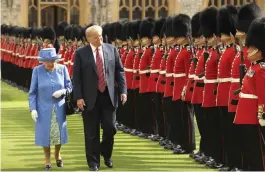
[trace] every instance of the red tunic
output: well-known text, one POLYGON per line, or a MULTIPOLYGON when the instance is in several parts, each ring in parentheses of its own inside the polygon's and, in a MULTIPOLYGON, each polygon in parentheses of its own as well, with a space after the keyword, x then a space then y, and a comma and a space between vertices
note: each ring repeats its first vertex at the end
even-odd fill
POLYGON ((152 57, 152 50, 151 48, 147 48, 143 53, 142 57, 140 59, 139 66, 140 82, 140 88, 139 93, 144 93, 148 92, 149 79, 150 73, 150 69, 152 57))
MULTIPOLYGON (((251 65, 251 66, 248 70, 243 80, 243 83, 242 90, 239 96, 239 101, 238 106, 236 111, 236 115, 234 121, 235 124, 259 124, 258 117, 257 119, 258 106, 264 106, 265 104, 265 89, 264 91, 265 85, 265 63, 263 62, 258 62, 260 63, 255 63, 251 65)), ((263 112, 264 114, 264 110, 263 108, 263 112)))
POLYGON ((218 68, 218 77, 217 75, 218 81, 217 96, 216 105, 219 106, 228 106, 229 91, 231 83, 231 70, 233 61, 235 57, 235 51, 233 47, 230 47, 225 50, 225 51, 221 56, 219 61, 218 68))
POLYGON ((126 79, 127 89, 132 89, 133 75, 133 65, 135 52, 134 49, 130 49, 125 61, 124 68, 126 79))
MULTIPOLYGON (((241 62, 240 52, 238 52, 233 62, 231 72, 231 83, 229 93, 228 110, 230 112, 236 112, 236 110, 239 98, 239 94, 234 95, 234 91, 240 88, 240 70, 239 70, 241 62)), ((244 63, 246 67, 247 70, 250 66, 250 61, 246 58, 244 59, 244 63)), ((243 51, 244 57, 247 57, 247 47, 244 47, 243 51)))

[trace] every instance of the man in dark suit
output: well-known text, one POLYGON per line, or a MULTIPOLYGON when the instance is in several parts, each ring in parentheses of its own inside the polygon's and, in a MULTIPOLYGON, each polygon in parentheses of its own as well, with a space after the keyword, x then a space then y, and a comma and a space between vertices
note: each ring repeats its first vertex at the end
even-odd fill
POLYGON ((127 100, 127 93, 125 76, 123 67, 117 49, 113 46, 109 44, 103 43, 102 32, 102 27, 94 25, 86 29, 86 37, 89 43, 88 45, 77 50, 75 54, 73 80, 74 89, 73 90, 74 98, 77 102, 77 106, 82 112, 85 140, 86 158, 90 171, 97 171, 100 165, 100 154, 104 157, 105 165, 112 169, 113 165, 111 158, 116 130, 115 124, 116 116, 116 109, 118 105, 118 99, 119 97, 124 104, 127 100), (100 123, 103 130, 102 142, 100 144, 100 123))

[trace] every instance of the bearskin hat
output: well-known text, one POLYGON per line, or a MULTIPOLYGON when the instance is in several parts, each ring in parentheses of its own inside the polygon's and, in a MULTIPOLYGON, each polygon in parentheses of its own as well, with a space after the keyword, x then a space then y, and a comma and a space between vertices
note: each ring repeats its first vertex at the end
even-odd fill
POLYGON ((126 41, 128 36, 129 36, 128 33, 129 35, 128 30, 129 32, 128 26, 129 28, 129 22, 127 21, 123 23, 121 33, 121 39, 122 41, 126 41))
POLYGON ((151 33, 151 29, 152 30, 154 26, 154 21, 155 23, 154 19, 148 17, 141 21, 140 28, 140 38, 144 38, 145 37, 150 38, 152 37, 151 33))
POLYGON ((173 18, 176 16, 168 16, 166 19, 165 24, 165 26, 164 30, 165 28, 165 33, 163 33, 167 36, 165 37, 174 37, 173 21, 173 18))
POLYGON ((67 22, 61 21, 63 22, 59 22, 55 30, 56 36, 59 37, 60 36, 64 36, 64 30, 69 24, 67 22))
POLYGON ((248 29, 251 23, 254 19, 259 18, 263 16, 262 11, 258 5, 255 4, 257 3, 249 3, 241 6, 238 13, 236 24, 236 29, 242 32, 248 33, 248 29))
POLYGON ((246 46, 251 47, 251 46, 255 47, 261 51, 262 53, 263 58, 265 58, 265 18, 263 17, 264 18, 259 18, 254 20, 251 24, 248 31, 246 39, 246 46))
POLYGON ((236 7, 232 5, 226 5, 222 7, 221 7, 218 12, 217 17, 217 30, 218 34, 222 34, 230 35, 231 32, 234 36, 236 32, 236 27, 235 27, 238 11, 236 7))
POLYGON ((154 22, 154 26, 152 30, 152 34, 151 32, 152 37, 157 36, 159 36, 164 23, 166 20, 166 18, 162 17, 160 18, 154 22))
POLYGON ((102 32, 103 42, 110 43, 108 42, 107 42, 106 38, 108 37, 108 28, 109 24, 107 23, 106 23, 101 26, 102 28, 102 32))
POLYGON ((72 29, 71 30, 71 39, 73 40, 77 40, 77 41, 81 40, 82 34, 81 36, 82 31, 82 27, 78 25, 73 25, 72 29))
POLYGON ((141 21, 140 20, 136 20, 132 22, 131 25, 130 31, 130 35, 133 41, 134 40, 138 39, 138 36, 140 36, 140 27, 141 21))
POLYGON ((173 27, 174 37, 186 37, 186 36, 191 34, 191 20, 189 16, 185 14, 180 14, 176 16, 173 19, 173 27))
POLYGON ((216 7, 208 7, 201 12, 200 17, 200 23, 202 35, 207 38, 209 38, 213 36, 215 33, 217 36, 217 22, 216 20, 218 11, 216 7))
POLYGON ((198 12, 192 17, 191 22, 191 27, 192 33, 192 37, 196 38, 201 36, 200 23, 200 12, 198 12))
POLYGON ((56 37, 56 35, 54 29, 50 27, 43 27, 42 36, 43 41, 44 39, 48 39, 52 41, 54 41, 56 37))

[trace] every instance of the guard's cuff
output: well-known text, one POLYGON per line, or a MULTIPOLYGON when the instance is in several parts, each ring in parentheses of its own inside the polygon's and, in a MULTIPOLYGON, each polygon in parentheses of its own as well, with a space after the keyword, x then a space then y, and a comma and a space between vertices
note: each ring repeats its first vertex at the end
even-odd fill
POLYGON ((257 111, 258 115, 258 119, 265 119, 264 105, 265 104, 261 104, 259 105, 258 106, 258 113, 257 111))

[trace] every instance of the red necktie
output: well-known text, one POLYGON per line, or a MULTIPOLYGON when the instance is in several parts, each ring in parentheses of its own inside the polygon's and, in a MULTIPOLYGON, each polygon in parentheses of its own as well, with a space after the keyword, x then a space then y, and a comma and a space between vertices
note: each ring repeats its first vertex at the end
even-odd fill
POLYGON ((104 76, 104 71, 102 59, 101 55, 99 54, 98 47, 96 50, 96 63, 98 74, 98 88, 100 92, 104 92, 106 85, 105 79, 104 76))

